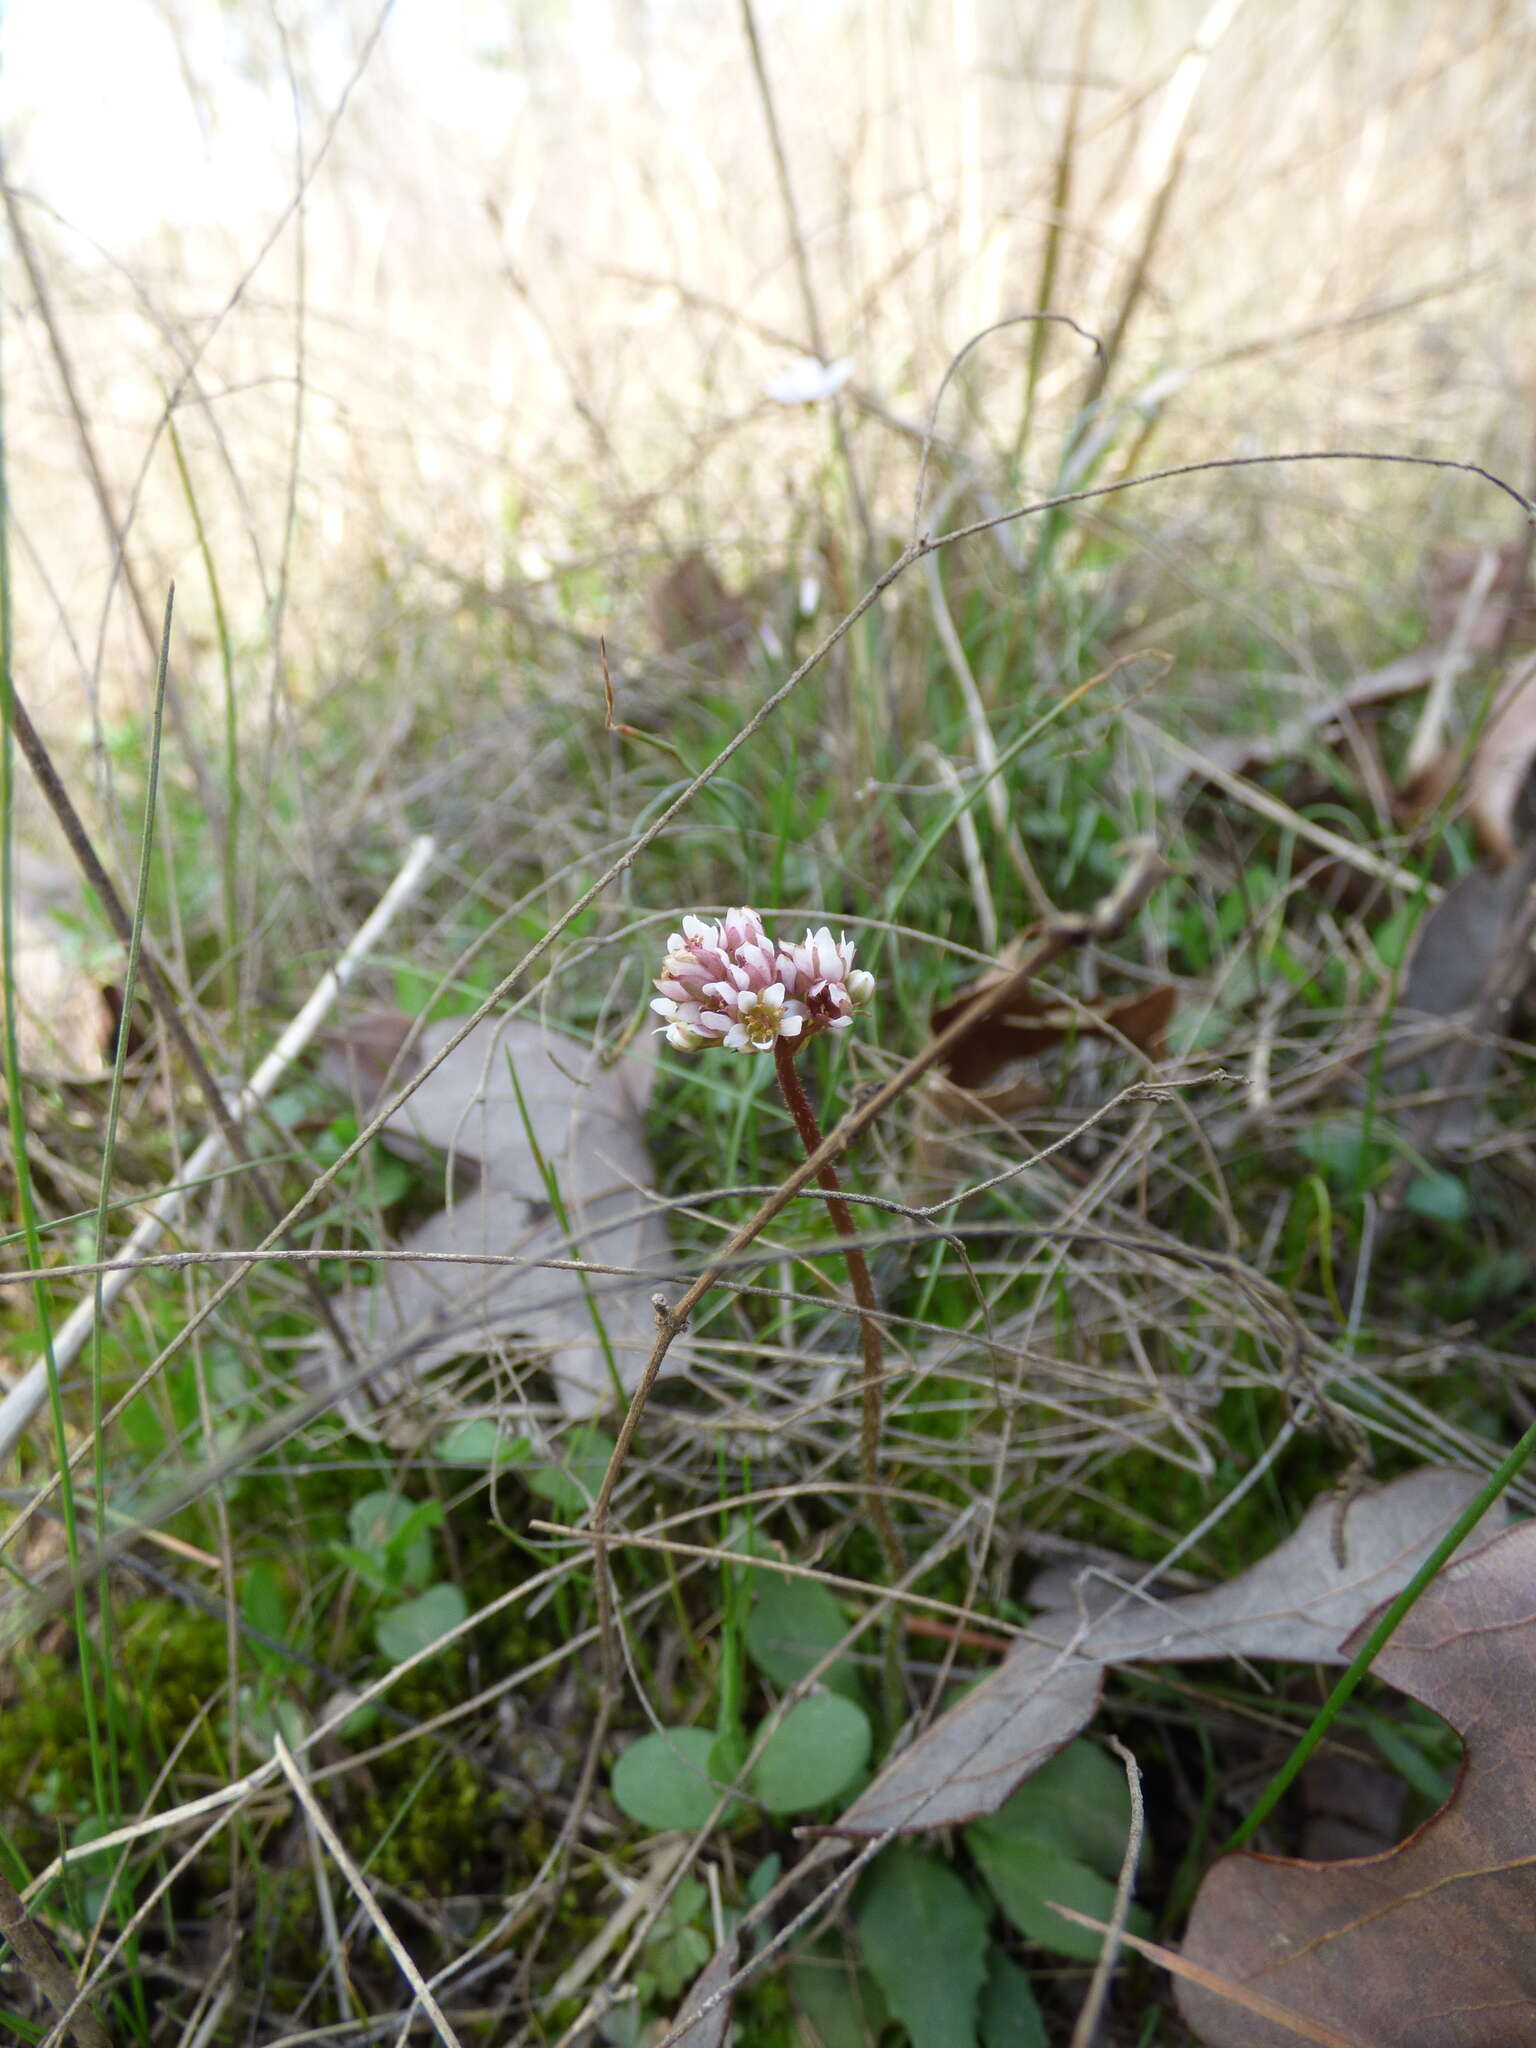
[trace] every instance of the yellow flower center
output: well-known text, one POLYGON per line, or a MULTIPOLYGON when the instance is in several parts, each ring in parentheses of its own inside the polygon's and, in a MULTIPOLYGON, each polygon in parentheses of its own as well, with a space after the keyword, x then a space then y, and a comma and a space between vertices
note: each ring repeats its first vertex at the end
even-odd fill
POLYGON ((779 1034, 782 1009, 759 996, 740 1016, 753 1047, 765 1048, 771 1046, 779 1034))

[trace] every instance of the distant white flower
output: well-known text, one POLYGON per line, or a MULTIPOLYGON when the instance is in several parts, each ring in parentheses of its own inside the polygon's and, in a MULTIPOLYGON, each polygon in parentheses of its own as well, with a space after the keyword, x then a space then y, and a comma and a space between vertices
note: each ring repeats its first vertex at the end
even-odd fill
POLYGON ((852 358, 842 358, 826 364, 815 356, 803 355, 791 359, 782 371, 764 386, 765 396, 783 405, 807 405, 830 398, 843 388, 852 374, 854 365, 852 358))

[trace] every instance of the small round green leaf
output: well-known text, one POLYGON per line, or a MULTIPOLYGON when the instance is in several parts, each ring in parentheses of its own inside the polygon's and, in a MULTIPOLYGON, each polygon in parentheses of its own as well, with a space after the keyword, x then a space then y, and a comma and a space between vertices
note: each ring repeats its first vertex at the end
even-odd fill
POLYGON ((437 1438, 433 1446, 434 1454, 444 1462, 490 1469, 523 1463, 531 1449, 531 1440, 524 1436, 509 1436, 490 1417, 468 1419, 453 1426, 437 1438))
POLYGON ((871 1748, 871 1726, 863 1709, 839 1695, 828 1693, 807 1698, 793 1707, 776 1728, 753 1769, 753 1790, 770 1813, 789 1814, 818 1808, 845 1791, 866 1770, 871 1748))
POLYGON ((375 1641, 381 1653, 392 1663, 404 1662, 428 1647, 463 1621, 468 1611, 465 1596, 457 1586, 440 1581, 414 1599, 380 1613, 375 1623, 375 1641))
POLYGON ((1409 1184, 1404 1195, 1404 1206, 1413 1213, 1427 1220, 1450 1224, 1464 1223, 1470 1214, 1471 1202, 1466 1182, 1462 1177, 1442 1171, 1427 1171, 1416 1176, 1409 1184))
MULTIPOLYGON (((831 1592, 817 1581, 759 1573, 745 1632, 747 1649, 755 1664, 776 1684, 787 1688, 800 1682, 849 1633, 849 1623, 831 1592)), ((822 1674, 823 1684, 857 1703, 863 1700, 863 1686, 858 1668, 850 1656, 837 1658, 822 1674)))
POLYGON ((704 1728, 674 1728, 643 1736, 622 1753, 613 1771, 610 1785, 615 1802, 632 1819, 654 1830, 696 1829, 708 1822, 723 1789, 710 1777, 710 1758, 717 1739, 714 1733, 704 1728))
POLYGON ((594 1426, 580 1425, 572 1429, 555 1450, 555 1462, 534 1469, 526 1477, 530 1489, 559 1512, 578 1514, 590 1508, 600 1487, 615 1445, 613 1439, 594 1426))
POLYGON ((442 1507, 436 1500, 417 1504, 385 1489, 365 1495, 350 1508, 349 1526, 353 1547, 373 1561, 368 1577, 383 1590, 423 1587, 432 1576, 432 1529, 442 1523, 442 1507))

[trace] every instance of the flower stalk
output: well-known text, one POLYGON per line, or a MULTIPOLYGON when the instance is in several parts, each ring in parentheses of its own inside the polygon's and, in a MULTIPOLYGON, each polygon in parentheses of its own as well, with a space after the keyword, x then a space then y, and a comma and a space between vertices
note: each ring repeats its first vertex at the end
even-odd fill
MULTIPOLYGON (((844 1259, 858 1308, 862 1362, 860 1480, 867 1510, 893 1581, 900 1577, 907 1566, 904 1549, 890 1516, 881 1481, 880 1448, 883 1408, 884 1354, 877 1299, 865 1254, 857 1241, 853 1218, 834 1165, 828 1160, 817 1168, 816 1179, 826 1194, 828 1214, 844 1247, 844 1259)), ((792 1039, 781 1039, 775 1045, 776 1077, 808 1158, 814 1158, 824 1137, 795 1065, 796 1045, 792 1039)))
MULTIPOLYGON (((782 946, 770 937, 756 911, 738 907, 717 923, 689 916, 670 940, 651 1009, 663 1020, 658 1030, 679 1050, 696 1051, 713 1045, 734 1052, 773 1052, 777 1081, 809 1159, 823 1147, 823 1134, 794 1062, 799 1050, 821 1031, 845 1031, 874 994, 874 976, 854 966, 855 946, 844 936, 835 940, 828 927, 808 931, 801 942, 782 946)), ((867 1512, 893 1580, 905 1572, 906 1558, 881 1485, 880 1449, 883 1403, 884 1347, 873 1283, 835 1167, 828 1158, 815 1167, 816 1180, 826 1194, 829 1216, 839 1236, 859 1315, 862 1368, 860 1479, 867 1512)))

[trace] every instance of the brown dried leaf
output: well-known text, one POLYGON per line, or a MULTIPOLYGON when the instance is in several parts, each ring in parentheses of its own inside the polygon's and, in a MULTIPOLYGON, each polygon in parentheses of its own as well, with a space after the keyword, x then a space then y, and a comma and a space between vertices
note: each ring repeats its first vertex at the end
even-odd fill
POLYGON ((1536 967, 1536 959, 1517 957, 1520 924, 1533 872, 1526 858, 1500 870, 1475 869, 1455 882, 1422 920, 1415 935, 1392 1025, 1385 1084, 1392 1094, 1444 1091, 1443 1097, 1420 1108, 1403 1131, 1414 1151, 1429 1154, 1463 1148, 1475 1138, 1496 1056, 1494 1037, 1506 1024, 1509 1008, 1536 967), (1466 1042, 1475 1030, 1478 1042, 1466 1042))
POLYGON ((1467 771, 1468 812, 1485 853, 1499 865, 1511 861, 1519 847, 1536 832, 1536 660, 1527 660, 1514 671, 1499 692, 1491 714, 1479 738, 1467 771))
POLYGON ((1302 1848, 1307 1859, 1327 1861, 1382 1852, 1394 1846, 1399 1839, 1408 1786, 1396 1772, 1372 1765, 1357 1755, 1319 1753, 1303 1768, 1296 1786, 1307 1812, 1302 1848))
MULTIPOLYGON (((1531 1708, 1536 1679, 1536 1525, 1527 1521, 1450 1565, 1430 1586, 1375 1661, 1375 1673, 1447 1719, 1465 1737, 1466 1757, 1454 1795, 1438 1814, 1405 1842, 1385 1853, 1336 1864, 1296 1862, 1244 1854, 1218 1862, 1201 1887, 1184 1946, 1186 1956, 1274 1996, 1290 2009, 1342 2030, 1369 2048, 1526 2048, 1536 2037, 1536 1857, 1536 1775, 1531 1766, 1531 1708)), ((1181 1983, 1178 1996, 1185 2018, 1208 2048, 1290 2048, 1287 2032, 1197 1987, 1181 1983)), ((1368 1617, 1341 1648, 1351 1656, 1370 1626, 1368 1617)))
POLYGON ((1204 1592, 1132 1606, 1100 1577, 1082 1575, 1070 1589, 1054 1573, 1047 1581, 1061 1605, 1042 1614, 996 1669, 889 1764, 828 1832, 863 1837, 892 1828, 907 1832, 967 1821, 995 1811, 1019 1784, 1086 1725, 1098 1707, 1102 1667, 1115 1663, 1180 1661, 1242 1656, 1343 1664, 1338 1637, 1400 1587, 1483 1483, 1476 1474, 1429 1466, 1347 1502, 1328 1495, 1314 1502, 1296 1531, 1257 1565, 1226 1584, 1204 1592))
POLYGON ((744 600, 729 590, 707 557, 696 548, 680 558, 647 596, 647 610, 659 643, 668 654, 685 655, 705 664, 722 659, 741 660, 751 640, 751 619, 744 600))
POLYGON ((1178 997, 1173 985, 1161 985, 1116 1002, 1070 1003, 1038 994, 1013 964, 1029 947, 1030 933, 1005 948, 1002 964, 984 973, 931 1012, 931 1030, 937 1035, 976 997, 1011 980, 1018 983, 1003 1008, 990 1013, 959 1041, 943 1064, 948 1079, 955 1087, 974 1093, 1009 1062, 1049 1052, 1074 1036, 1089 1035, 1129 1042, 1150 1058, 1157 1058, 1178 997))
MULTIPOLYGON (((1513 601, 1514 617, 1510 624, 1510 638, 1528 644, 1536 634, 1536 596, 1526 583, 1526 542, 1513 540, 1494 549, 1495 566, 1491 584, 1478 611, 1466 643, 1470 653, 1481 655, 1496 653, 1506 644, 1506 626, 1513 601)), ((1432 551, 1429 567, 1430 613, 1433 637, 1438 641, 1451 630, 1487 550, 1477 545, 1447 545, 1432 551)))
POLYGON ((908 1834, 975 1819, 996 1811, 1014 1790, 1094 1718, 1103 1688, 1100 1662, 1021 1639, 994 1671, 893 1759, 827 1832, 861 1839, 891 1829, 908 1834))
MULTIPOLYGON (((633 1048, 608 1068, 580 1041, 521 1019, 486 1018, 387 1121, 383 1141, 407 1157, 444 1156, 455 1169, 449 1204, 404 1239, 401 1251, 462 1257, 470 1264, 391 1262, 378 1286, 356 1289, 336 1304, 340 1318, 363 1358, 389 1352, 419 1336, 410 1363, 374 1378, 373 1403, 406 1395, 422 1373, 452 1358, 493 1348, 514 1335, 544 1357, 566 1416, 587 1417, 605 1408, 613 1394, 605 1338, 626 1391, 632 1388, 655 1341, 652 1293, 670 1273, 670 1248, 663 1216, 646 1201, 655 1192, 642 1123, 655 1071, 647 1051, 633 1048), (548 1260, 585 1260, 621 1271, 583 1273, 538 1266, 548 1260), (552 1171, 570 1232, 562 1230, 539 1159, 552 1171), (477 1255, 516 1256, 519 1264, 500 1268, 472 1262, 477 1255)), ((331 1070, 359 1090, 365 1107, 406 1047, 409 1019, 387 1016, 363 1019, 332 1043, 331 1070)), ((397 1084, 419 1069, 459 1026, 451 1019, 428 1025, 394 1077, 397 1084)), ((318 1349, 323 1369, 340 1379, 342 1363, 329 1345, 318 1349)), ((674 1345, 667 1369, 684 1369, 688 1348, 674 1345)), ((355 1401, 347 1412, 361 1426, 368 1411, 355 1401)))
MULTIPOLYGON (((1364 2044, 1285 2008, 1279 2002, 1191 1961, 1188 1957, 1123 1929, 1118 1937, 1123 1944, 1163 1968, 1180 1980, 1197 1984, 1219 1997, 1234 2001, 1246 2009, 1275 2020, 1288 2044, 1300 2040, 1316 2044, 1316 2048, 1368 2048, 1364 2044)), ((1052 1909, 1071 1922, 1105 1935, 1109 1930, 1107 1923, 1053 1900, 1052 1909)))
POLYGON ((738 1942, 732 1935, 714 1955, 692 1985, 673 2029, 666 2037, 667 2048, 721 2048, 728 2036, 734 2000, 728 1995, 718 1997, 736 1969, 738 1942), (700 2011, 712 1997, 716 2002, 706 2010, 700 2011))

